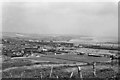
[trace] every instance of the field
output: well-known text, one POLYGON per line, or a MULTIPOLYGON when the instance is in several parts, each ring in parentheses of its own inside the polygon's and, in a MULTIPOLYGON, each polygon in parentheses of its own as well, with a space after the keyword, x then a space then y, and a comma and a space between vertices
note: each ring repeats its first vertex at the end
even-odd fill
POLYGON ((50 77, 51 67, 53 67, 53 70, 51 78, 58 78, 56 77, 63 78, 69 78, 72 72, 73 72, 73 74, 72 78, 78 78, 77 66, 81 66, 82 70, 82 74, 84 78, 95 78, 93 74, 92 64, 85 64, 83 63, 88 63, 97 62, 96 71, 97 77, 100 78, 107 78, 114 77, 117 73, 117 67, 118 67, 116 63, 113 64, 116 64, 112 67, 111 68, 111 63, 105 61, 109 61, 109 58, 99 57, 94 57, 78 55, 48 55, 50 56, 45 55, 47 56, 36 57, 22 58, 16 59, 12 59, 8 61, 5 61, 2 65, 3 72, 2 77, 5 78, 37 78, 48 78, 50 77))
POLYGON ((84 55, 78 55, 72 54, 74 55, 69 54, 71 55, 67 54, 69 55, 45 55, 40 57, 36 57, 26 58, 29 59, 40 61, 47 61, 59 63, 86 63, 99 62, 103 62, 110 61, 110 59, 109 58, 101 57, 95 57, 84 55))
MULTIPOLYGON (((118 52, 117 50, 110 50, 102 48, 101 50, 101 47, 96 49, 97 48, 88 47, 70 46, 66 46, 67 43, 63 45, 63 44, 60 45, 59 43, 55 44, 54 45, 52 41, 48 46, 48 42, 44 44, 37 42, 28 42, 30 41, 25 42, 23 39, 23 41, 18 38, 18 39, 11 41, 13 40, 8 40, 8 42, 5 42, 3 46, 4 47, 3 52, 4 50, 4 54, 2 56, 4 55, 2 66, 0 66, 1 71, 3 79, 4 78, 63 78, 72 78, 70 79, 80 78, 79 72, 78 71, 78 67, 81 67, 81 71, 82 75, 83 78, 115 78, 118 73, 118 62, 116 58, 111 62, 110 57, 111 54, 116 56, 118 52), (24 53, 26 54, 22 56, 10 56, 9 54, 11 53, 12 54, 14 53, 16 55, 19 53, 24 53), (93 62, 96 62, 95 71, 94 70, 93 66, 93 62), (94 56, 90 56, 88 55, 90 54, 94 54, 94 56), (110 55, 108 56, 104 56, 103 54, 110 55), (95 72, 96 72, 96 76, 92 73, 95 72), (42 50, 44 49, 49 49, 46 51, 42 50), (29 48, 30 46, 30 49, 23 49, 25 48, 29 48), (100 55, 100 56, 95 56, 96 55, 100 55), (39 48, 37 47, 42 46, 39 48), (83 54, 79 54, 82 53, 83 51, 83 54), (35 49, 38 48, 37 50, 35 49), (25 55, 27 55, 28 53, 28 56, 25 55), (35 50, 37 51, 34 51, 35 50), (102 54, 102 57, 101 55, 102 54)), ((85 44, 88 45, 89 47, 89 44, 85 44)), ((88 79, 83 79, 85 80, 87 80, 88 79)))

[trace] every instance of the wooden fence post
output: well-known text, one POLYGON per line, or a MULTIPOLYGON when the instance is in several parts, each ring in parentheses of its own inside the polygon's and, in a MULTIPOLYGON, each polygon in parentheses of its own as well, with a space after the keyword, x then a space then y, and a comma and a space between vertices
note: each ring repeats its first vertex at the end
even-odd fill
POLYGON ((13 77, 11 72, 10 75, 11 79, 13 77))
POLYGON ((23 78, 25 72, 24 70, 21 74, 21 78, 23 78))
POLYGON ((42 77, 42 72, 40 72, 40 76, 42 80, 43 75, 42 77))
POLYGON ((81 68, 82 67, 78 66, 78 75, 80 79, 81 77, 81 80, 83 80, 82 71, 81 73, 81 68))
POLYGON ((93 62, 93 74, 96 78, 96 62, 93 62))
POLYGON ((35 69, 35 74, 34 74, 36 77, 36 71, 35 69))
POLYGON ((57 79, 60 77, 56 76, 57 79))
POLYGON ((114 58, 112 54, 110 57, 111 65, 111 69, 113 66, 113 58, 114 58))
POLYGON ((23 76, 23 71, 21 74, 21 79, 23 76))
POLYGON ((49 77, 51 78, 53 70, 53 66, 51 66, 50 76, 49 77))
POLYGON ((71 79, 73 75, 73 71, 70 75, 70 77, 71 79))

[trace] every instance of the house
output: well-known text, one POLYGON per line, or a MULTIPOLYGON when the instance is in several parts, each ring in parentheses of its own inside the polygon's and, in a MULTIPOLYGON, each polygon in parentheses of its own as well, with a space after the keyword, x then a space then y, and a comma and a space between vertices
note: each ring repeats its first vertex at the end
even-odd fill
POLYGON ((38 52, 38 48, 26 48, 25 47, 24 52, 38 52))
POLYGON ((102 55, 93 53, 88 53, 88 56, 98 57, 102 57, 102 55))
POLYGON ((84 55, 86 53, 84 52, 77 52, 77 55, 84 55))

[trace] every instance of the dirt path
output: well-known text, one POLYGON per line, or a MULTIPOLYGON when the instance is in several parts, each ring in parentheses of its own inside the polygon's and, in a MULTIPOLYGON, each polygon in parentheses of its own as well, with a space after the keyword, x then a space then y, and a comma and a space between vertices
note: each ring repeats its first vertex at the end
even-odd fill
MULTIPOLYGON (((72 66, 72 67, 77 65, 75 64, 39 64, 41 65, 37 65, 27 66, 17 67, 13 67, 2 70, 3 71, 9 71, 10 70, 20 68, 18 69, 23 68, 29 69, 38 68, 42 68, 54 66, 54 67, 67 66, 72 66)), ((76 64, 79 65, 87 65, 84 63, 80 63, 82 64, 76 64)))

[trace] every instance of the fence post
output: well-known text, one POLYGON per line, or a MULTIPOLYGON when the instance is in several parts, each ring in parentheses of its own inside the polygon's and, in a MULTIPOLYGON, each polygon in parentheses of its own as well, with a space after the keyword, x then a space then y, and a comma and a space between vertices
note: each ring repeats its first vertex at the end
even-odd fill
POLYGON ((111 69, 113 66, 113 58, 114 58, 112 54, 110 57, 111 65, 111 69))
POLYGON ((36 71, 35 69, 35 74, 34 74, 36 77, 36 71))
POLYGON ((70 77, 71 79, 73 75, 73 71, 70 75, 70 77))
POLYGON ((96 62, 93 62, 93 74, 96 78, 96 62))
POLYGON ((22 71, 21 75, 21 79, 23 77, 24 73, 22 71))
POLYGON ((53 66, 51 66, 50 76, 49 77, 51 78, 53 70, 53 66))
POLYGON ((23 78, 25 72, 24 70, 21 74, 21 78, 23 78))
POLYGON ((42 80, 43 75, 42 77, 42 72, 40 72, 40 76, 42 80))
POLYGON ((11 79, 13 77, 11 72, 10 75, 11 79))
POLYGON ((78 75, 80 79, 81 77, 81 80, 83 80, 82 71, 81 73, 81 68, 82 67, 78 66, 78 75))
POLYGON ((60 77, 56 76, 57 79, 60 77))

